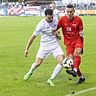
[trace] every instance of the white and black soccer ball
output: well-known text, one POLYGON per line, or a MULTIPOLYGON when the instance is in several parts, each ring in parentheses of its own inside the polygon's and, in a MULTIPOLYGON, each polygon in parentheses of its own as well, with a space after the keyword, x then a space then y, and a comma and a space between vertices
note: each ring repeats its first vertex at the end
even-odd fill
POLYGON ((73 63, 73 59, 66 57, 63 61, 62 63, 63 67, 67 69, 72 68, 73 63))

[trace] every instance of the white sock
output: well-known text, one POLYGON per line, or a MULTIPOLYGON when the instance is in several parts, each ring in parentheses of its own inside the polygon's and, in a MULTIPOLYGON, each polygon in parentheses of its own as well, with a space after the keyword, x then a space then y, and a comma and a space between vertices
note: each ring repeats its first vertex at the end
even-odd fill
POLYGON ((52 74, 50 79, 53 80, 58 74, 61 70, 62 69, 62 65, 61 64, 57 64, 57 65, 54 70, 52 74))
POLYGON ((75 68, 72 69, 77 73, 77 69, 75 68))
POLYGON ((29 73, 33 73, 33 72, 36 68, 36 63, 33 63, 29 71, 29 73))
POLYGON ((84 78, 83 74, 82 76, 81 74, 80 78, 84 78))

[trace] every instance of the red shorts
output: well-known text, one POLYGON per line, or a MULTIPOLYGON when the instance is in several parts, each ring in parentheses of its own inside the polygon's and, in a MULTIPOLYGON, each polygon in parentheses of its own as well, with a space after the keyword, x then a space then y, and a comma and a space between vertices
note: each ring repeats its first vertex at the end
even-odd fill
POLYGON ((75 49, 78 48, 82 48, 82 53, 83 51, 83 42, 81 38, 78 38, 78 39, 72 42, 71 41, 69 45, 66 45, 66 53, 68 57, 69 54, 73 54, 75 49))

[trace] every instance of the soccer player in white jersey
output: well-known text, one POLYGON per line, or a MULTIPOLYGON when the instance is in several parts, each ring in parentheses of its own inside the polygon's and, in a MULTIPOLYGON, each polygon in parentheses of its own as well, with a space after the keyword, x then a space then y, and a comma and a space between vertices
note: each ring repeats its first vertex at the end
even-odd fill
POLYGON ((57 8, 56 5, 56 4, 53 0, 51 4, 50 3, 50 8, 53 9, 53 13, 54 17, 58 20, 60 12, 57 8))
POLYGON ((40 32, 41 36, 40 45, 38 52, 36 56, 35 62, 32 65, 30 69, 26 75, 25 73, 24 80, 28 80, 31 75, 32 75, 34 70, 39 66, 40 66, 45 57, 47 57, 51 52, 56 59, 57 59, 58 63, 53 72, 51 76, 47 81, 48 84, 50 84, 50 86, 54 86, 53 80, 61 70, 62 69, 62 65, 61 64, 64 58, 64 54, 63 51, 60 46, 58 40, 54 34, 52 33, 56 30, 57 26, 57 21, 58 20, 54 19, 53 14, 53 10, 51 9, 46 9, 45 12, 45 18, 40 21, 32 35, 29 40, 26 46, 24 55, 26 56, 24 57, 27 57, 29 49, 34 40, 40 32))

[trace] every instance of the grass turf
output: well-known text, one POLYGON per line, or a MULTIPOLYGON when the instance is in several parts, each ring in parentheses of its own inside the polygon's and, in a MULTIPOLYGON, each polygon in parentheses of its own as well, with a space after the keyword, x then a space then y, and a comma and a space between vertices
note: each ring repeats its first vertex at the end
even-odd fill
MULTIPOLYGON (((73 91, 77 92, 78 91, 96 86, 96 64, 95 59, 96 51, 95 53, 96 48, 95 41, 96 43, 96 38, 95 34, 96 28, 96 17, 94 16, 85 16, 80 18, 84 19, 83 20, 84 24, 84 34, 85 42, 84 53, 82 57, 82 60, 81 69, 86 78, 86 82, 80 85, 76 85, 75 83, 78 78, 72 78, 74 79, 70 81, 66 78, 68 78, 68 76, 65 72, 65 70, 64 68, 61 72, 54 81, 54 82, 56 86, 54 87, 50 87, 46 82, 47 80, 50 76, 57 62, 56 61, 52 56, 50 56, 45 60, 44 61, 42 65, 36 70, 32 76, 27 82, 23 80, 23 77, 25 74, 29 69, 31 65, 34 61, 39 45, 40 36, 39 38, 39 35, 31 46, 29 54, 27 58, 24 57, 24 49, 26 44, 28 40, 35 28, 37 23, 43 18, 41 17, 0 17, 0 96, 63 96, 67 94, 69 94, 73 91)), ((92 91, 94 92, 88 92, 81 95, 80 93, 80 96, 92 96, 92 94, 96 94, 96 90, 92 91)), ((62 40, 61 42, 60 42, 63 49, 64 49, 63 42, 62 40)))

